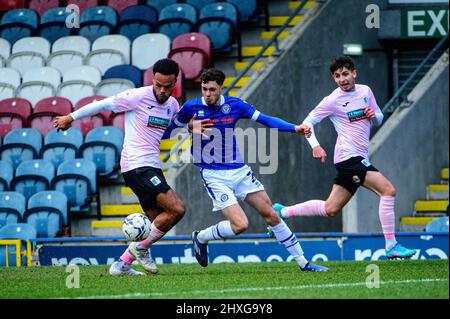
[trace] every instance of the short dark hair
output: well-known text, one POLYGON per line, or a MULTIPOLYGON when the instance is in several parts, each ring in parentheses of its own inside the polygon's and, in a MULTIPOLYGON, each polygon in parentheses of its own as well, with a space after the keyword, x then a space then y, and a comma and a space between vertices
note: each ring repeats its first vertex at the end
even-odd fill
POLYGON ((211 69, 207 69, 202 73, 200 78, 202 83, 206 83, 210 81, 215 81, 218 85, 222 86, 225 80, 225 74, 221 71, 217 69, 213 68, 209 68, 211 69))
POLYGON ((163 75, 174 75, 176 79, 179 73, 179 68, 178 64, 174 61, 170 59, 164 58, 166 59, 161 59, 156 62, 153 67, 153 74, 154 76, 157 72, 163 75))
POLYGON ((355 68, 354 62, 352 58, 348 56, 341 56, 336 58, 333 61, 330 66, 330 71, 333 75, 336 70, 337 70, 344 67, 351 71, 353 71, 355 68))

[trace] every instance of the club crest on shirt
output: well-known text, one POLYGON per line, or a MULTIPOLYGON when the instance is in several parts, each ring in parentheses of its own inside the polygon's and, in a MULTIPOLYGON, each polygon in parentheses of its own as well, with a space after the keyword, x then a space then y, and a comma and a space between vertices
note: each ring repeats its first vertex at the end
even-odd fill
POLYGON ((199 118, 200 117, 204 117, 205 115, 203 110, 199 110, 197 114, 199 118))
POLYGON ((368 97, 364 96, 363 99, 365 104, 367 105, 368 103, 368 97))
POLYGON ((227 194, 222 194, 220 198, 222 202, 226 202, 228 199, 229 198, 227 194))
POLYGON ((226 114, 230 113, 231 109, 231 106, 228 104, 224 104, 221 109, 224 114, 226 114))

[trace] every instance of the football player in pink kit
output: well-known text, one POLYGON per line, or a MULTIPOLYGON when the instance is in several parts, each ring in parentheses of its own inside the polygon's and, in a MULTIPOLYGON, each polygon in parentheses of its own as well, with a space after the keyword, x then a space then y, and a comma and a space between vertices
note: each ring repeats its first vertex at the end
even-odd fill
POLYGON ((380 173, 369 161, 368 150, 371 125, 380 125, 383 120, 383 115, 370 88, 366 85, 354 84, 357 74, 352 59, 348 57, 339 57, 330 65, 330 70, 338 88, 320 102, 309 114, 302 123, 311 129, 311 134, 307 139, 312 148, 313 156, 324 163, 327 155, 315 136, 313 127, 328 116, 332 122, 338 135, 334 153, 334 163, 338 173, 334 181, 331 193, 326 201, 318 200, 312 200, 292 206, 286 207, 280 204, 274 204, 273 207, 282 218, 288 218, 296 216, 336 216, 349 201, 360 185, 374 192, 380 197, 379 216, 385 240, 386 257, 391 258, 408 258, 413 256, 417 251, 403 247, 397 242, 395 236, 395 216, 394 207, 396 190, 389 180, 380 173))
POLYGON ((125 112, 125 133, 124 144, 120 162, 121 170, 126 185, 130 187, 137 196, 143 210, 152 222, 150 236, 140 243, 134 242, 130 244, 119 260, 112 264, 110 268, 110 274, 114 276, 121 275, 144 275, 131 267, 132 261, 137 260, 147 273, 157 273, 158 269, 150 253, 150 246, 161 238, 183 217, 185 210, 183 202, 167 183, 161 169, 159 157, 159 145, 168 126, 178 113, 179 105, 176 99, 171 97, 179 70, 177 63, 168 59, 163 59, 156 62, 153 68, 154 75, 153 85, 125 91, 115 96, 87 105, 80 109, 65 116, 57 117, 54 122, 55 128, 65 130, 70 127, 72 121, 101 112, 103 110, 110 110, 114 112, 125 112))

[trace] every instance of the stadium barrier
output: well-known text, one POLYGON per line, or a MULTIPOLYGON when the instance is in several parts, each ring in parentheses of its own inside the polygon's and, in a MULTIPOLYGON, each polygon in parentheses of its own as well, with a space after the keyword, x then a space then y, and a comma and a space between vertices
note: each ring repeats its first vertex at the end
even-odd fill
MULTIPOLYGON (((123 237, 105 237, 103 238, 37 238, 31 240, 35 246, 40 265, 52 266, 64 266, 69 264, 84 265, 109 265, 119 258, 127 246, 123 237)), ((354 234, 350 233, 318 233, 316 234, 296 234, 308 259, 314 261, 385 260, 384 239, 383 234, 377 233, 354 234)), ((250 234, 235 236, 222 242, 209 242, 209 263, 238 262, 292 261, 292 257, 288 253, 274 238, 270 238, 265 234, 250 234)), ((397 240, 404 245, 417 250, 417 254, 411 259, 448 259, 449 249, 449 232, 443 232, 435 233, 425 232, 397 233, 397 240)), ((152 246, 152 254, 158 264, 185 263, 196 263, 192 244, 190 236, 167 236, 152 246)))
MULTIPOLYGON (((20 267, 22 266, 22 256, 26 257, 26 266, 32 266, 32 246, 29 240, 25 241, 26 245, 26 249, 22 251, 22 240, 18 239, 9 239, 7 240, 0 240, 0 248, 5 246, 5 252, 4 256, 5 260, 5 266, 8 267, 10 266, 10 255, 16 255, 16 261, 15 266, 20 267), (11 246, 15 247, 15 250, 9 249, 10 245, 11 246)), ((2 256, 0 252, 0 259, 2 256)))

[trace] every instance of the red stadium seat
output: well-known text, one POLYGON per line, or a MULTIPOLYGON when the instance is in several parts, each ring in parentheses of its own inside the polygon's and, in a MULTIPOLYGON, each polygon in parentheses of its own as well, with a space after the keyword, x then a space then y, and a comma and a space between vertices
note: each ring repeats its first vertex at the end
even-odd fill
POLYGON ((44 138, 48 132, 54 129, 53 121, 56 116, 67 115, 72 111, 72 105, 69 99, 59 97, 50 97, 39 101, 36 105, 33 112, 29 117, 30 126, 40 131, 44 138))
POLYGON ((139 4, 139 0, 108 0, 107 3, 107 5, 112 7, 120 14, 122 10, 126 8, 127 7, 134 5, 138 5, 139 4))
MULTIPOLYGON (((185 95, 183 83, 184 78, 184 74, 180 67, 180 71, 178 75, 176 84, 173 92, 172 95, 174 97, 178 100, 183 99, 185 95)), ((153 68, 151 67, 145 71, 144 74, 144 86, 149 86, 153 85, 153 68)))
POLYGON ((168 57, 176 61, 184 73, 186 80, 198 82, 202 72, 207 66, 211 65, 212 59, 212 45, 208 36, 204 34, 192 32, 194 33, 189 33, 183 34, 175 38, 172 44, 172 49, 169 54, 168 57))
POLYGON ((27 126, 27 120, 30 115, 32 111, 32 106, 30 102, 24 99, 18 98, 11 98, 0 101, 0 132, 2 137, 5 137, 7 133, 15 129, 23 128, 27 126))
POLYGON ((49 9, 58 7, 62 6, 62 1, 60 0, 30 0, 29 4, 29 8, 35 10, 41 17, 43 13, 49 9))
POLYGON ((94 6, 98 6, 99 4, 99 0, 68 0, 67 3, 67 5, 72 4, 74 4, 78 6, 80 10, 80 14, 86 9, 94 6))
MULTIPOLYGON (((85 137, 88 132, 97 127, 110 125, 109 120, 112 112, 108 111, 101 112, 101 113, 72 122, 72 127, 78 128, 82 132, 85 137)), ((101 100, 105 98, 104 96, 91 96, 82 99, 79 101, 77 103, 74 110, 77 110, 90 103, 101 100)))
POLYGON ((25 7, 26 0, 3 0, 1 1, 0 2, 0 11, 6 11, 14 9, 22 8, 26 8, 25 7))
POLYGON ((119 128, 123 131, 125 131, 125 114, 123 113, 111 113, 110 120, 112 126, 119 128))

